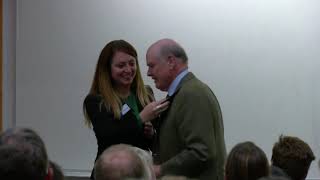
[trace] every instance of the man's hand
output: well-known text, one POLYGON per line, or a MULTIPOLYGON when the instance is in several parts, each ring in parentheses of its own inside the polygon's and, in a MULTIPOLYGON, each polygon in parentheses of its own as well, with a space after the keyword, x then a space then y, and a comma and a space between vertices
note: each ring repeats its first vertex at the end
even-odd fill
POLYGON ((156 177, 160 177, 161 175, 161 166, 159 165, 153 165, 153 169, 156 176, 156 177))

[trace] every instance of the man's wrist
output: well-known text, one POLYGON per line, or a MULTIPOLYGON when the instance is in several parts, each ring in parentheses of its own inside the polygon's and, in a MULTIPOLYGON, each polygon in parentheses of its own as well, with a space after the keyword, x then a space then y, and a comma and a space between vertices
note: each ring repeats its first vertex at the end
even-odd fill
POLYGON ((160 177, 162 173, 161 172, 161 166, 159 165, 154 165, 154 172, 156 176, 156 177, 160 177))

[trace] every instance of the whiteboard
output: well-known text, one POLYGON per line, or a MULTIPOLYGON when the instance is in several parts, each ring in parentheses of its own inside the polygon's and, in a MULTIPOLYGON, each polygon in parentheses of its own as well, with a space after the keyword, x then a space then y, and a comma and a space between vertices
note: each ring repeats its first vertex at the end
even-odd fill
MULTIPOLYGON (((173 38, 183 46, 188 54, 190 71, 212 88, 219 100, 223 112, 226 142, 228 152, 236 143, 248 140, 253 141, 265 151, 270 159, 272 146, 281 134, 297 136, 308 142, 318 158, 320 154, 319 130, 320 126, 320 85, 319 81, 320 53, 320 1, 292 0, 272 1, 234 0, 225 1, 219 0, 165 0, 159 1, 137 0, 54 0, 17 0, 16 64, 15 69, 16 80, 15 99, 16 125, 31 127, 38 131, 46 143, 50 158, 60 164, 67 175, 89 175, 95 158, 97 146, 93 131, 85 126, 82 111, 82 103, 90 87, 99 53, 106 43, 115 39, 123 39, 135 46, 138 52, 139 62, 145 83, 152 86, 158 99, 165 94, 155 89, 153 82, 146 74, 145 54, 149 45, 161 38, 173 38)), ((320 179, 320 174, 314 161, 308 176, 309 179, 320 179)))

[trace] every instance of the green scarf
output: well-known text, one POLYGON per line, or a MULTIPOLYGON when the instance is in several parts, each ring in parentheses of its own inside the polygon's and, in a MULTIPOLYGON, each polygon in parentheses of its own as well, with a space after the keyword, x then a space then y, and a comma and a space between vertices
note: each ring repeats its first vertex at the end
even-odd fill
POLYGON ((134 93, 130 93, 130 94, 124 101, 132 110, 134 114, 136 117, 138 126, 141 128, 142 128, 142 121, 140 115, 139 108, 138 110, 137 98, 134 93))

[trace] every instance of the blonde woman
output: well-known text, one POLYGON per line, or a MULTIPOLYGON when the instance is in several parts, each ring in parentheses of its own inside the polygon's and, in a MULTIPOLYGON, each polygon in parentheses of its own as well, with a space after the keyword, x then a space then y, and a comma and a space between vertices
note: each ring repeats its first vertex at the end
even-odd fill
POLYGON ((97 159, 104 150, 114 144, 127 144, 138 147, 142 149, 149 150, 151 147, 154 131, 152 125, 149 121, 158 117, 160 113, 168 107, 168 103, 163 100, 155 102, 151 88, 146 88, 143 82, 140 71, 137 58, 137 53, 134 47, 124 40, 115 40, 108 43, 101 52, 97 64, 96 69, 90 91, 84 101, 83 109, 86 119, 86 123, 89 127, 92 126, 96 137, 98 146, 97 159))

